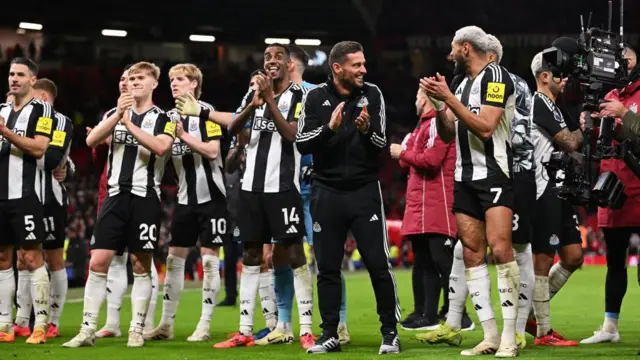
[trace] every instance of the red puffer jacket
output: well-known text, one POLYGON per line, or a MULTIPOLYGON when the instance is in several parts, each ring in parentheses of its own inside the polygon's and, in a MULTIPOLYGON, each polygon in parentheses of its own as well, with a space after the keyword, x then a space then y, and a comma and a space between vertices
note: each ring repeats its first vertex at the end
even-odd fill
MULTIPOLYGON (((621 159, 609 159, 601 161, 601 173, 609 171, 613 172, 625 186, 625 193, 627 198, 622 208, 618 210, 613 210, 606 208, 598 208, 598 226, 603 227, 615 228, 622 227, 635 227, 640 226, 640 181, 621 159)), ((617 99, 628 109, 639 114, 640 106, 640 79, 622 89, 622 91, 612 90, 604 99, 617 99)))
POLYGON ((406 204, 402 227, 403 235, 430 233, 436 233, 456 237, 456 227, 455 218, 452 212, 453 198, 454 173, 456 157, 456 148, 454 142, 447 144, 443 142, 437 134, 435 113, 433 109, 421 117, 419 125, 410 135, 405 147, 400 156, 400 166, 410 168, 406 196, 406 204))

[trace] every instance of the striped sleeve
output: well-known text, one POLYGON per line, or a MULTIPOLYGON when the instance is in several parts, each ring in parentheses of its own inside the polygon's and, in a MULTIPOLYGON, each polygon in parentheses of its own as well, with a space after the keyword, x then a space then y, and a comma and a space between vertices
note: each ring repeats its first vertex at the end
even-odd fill
POLYGON ((368 134, 373 145, 380 148, 384 148, 387 143, 386 134, 386 108, 383 95, 379 87, 373 84, 368 84, 372 89, 373 96, 369 100, 369 106, 367 110, 370 115, 368 134))
POLYGON ((334 132, 328 127, 329 119, 319 119, 317 108, 323 105, 323 100, 329 102, 320 95, 323 93, 322 87, 319 86, 306 93, 303 98, 300 114, 298 121, 298 130, 296 136, 296 146, 301 154, 309 154, 315 152, 319 147, 333 136, 334 132))
POLYGON ((38 135, 45 136, 51 139, 54 128, 54 112, 53 108, 50 104, 40 101, 39 100, 35 106, 35 108, 30 122, 30 126, 35 126, 34 135, 38 135))

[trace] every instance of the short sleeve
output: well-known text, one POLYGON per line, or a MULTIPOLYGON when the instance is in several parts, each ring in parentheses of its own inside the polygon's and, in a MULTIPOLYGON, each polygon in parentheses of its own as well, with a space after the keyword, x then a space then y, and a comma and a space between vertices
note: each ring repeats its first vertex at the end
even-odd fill
POLYGON ((567 127, 563 117, 557 107, 553 106, 553 104, 541 97, 537 95, 534 97, 533 108, 533 122, 539 127, 543 129, 550 137, 554 137, 558 133, 567 127))
POLYGON ((73 135, 73 130, 71 120, 67 118, 63 115, 58 112, 55 116, 55 127, 52 133, 51 141, 49 146, 62 148, 67 149, 70 144, 71 139, 73 135))
POLYGON ((488 65, 481 81, 481 104, 504 108, 506 107, 508 98, 514 94, 515 90, 513 81, 509 73, 503 68, 493 63, 488 65))
POLYGON ((167 135, 174 139, 175 139, 176 124, 172 122, 166 113, 160 113, 156 122, 155 135, 167 135))
POLYGON ((209 120, 205 121, 205 133, 207 141, 220 139, 221 138, 223 134, 222 129, 219 125, 209 120))
POLYGON ((46 103, 40 102, 34 105, 34 109, 29 126, 34 126, 34 136, 36 135, 45 136, 51 139, 54 129, 56 125, 54 113, 52 106, 46 103))

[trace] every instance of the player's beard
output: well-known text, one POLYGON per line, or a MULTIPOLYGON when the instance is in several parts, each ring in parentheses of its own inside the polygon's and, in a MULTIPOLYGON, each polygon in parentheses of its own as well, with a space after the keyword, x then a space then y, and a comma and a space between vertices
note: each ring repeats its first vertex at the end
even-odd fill
POLYGON ((465 73, 466 69, 464 65, 464 63, 458 61, 454 61, 454 65, 453 74, 456 75, 460 75, 465 73))

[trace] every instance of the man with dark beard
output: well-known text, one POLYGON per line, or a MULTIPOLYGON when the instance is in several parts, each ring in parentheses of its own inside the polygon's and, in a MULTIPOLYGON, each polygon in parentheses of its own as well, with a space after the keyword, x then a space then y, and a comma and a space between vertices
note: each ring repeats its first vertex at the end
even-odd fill
POLYGON ((315 172, 312 185, 311 212, 313 221, 314 243, 318 269, 318 296, 322 322, 323 334, 307 352, 312 353, 321 353, 341 351, 337 332, 341 295, 341 282, 340 269, 347 232, 352 231, 374 287, 383 338, 379 354, 400 353, 400 345, 396 326, 401 317, 394 277, 388 261, 389 253, 385 215, 378 174, 380 163, 378 156, 381 150, 386 147, 385 102, 381 91, 376 85, 364 82, 363 76, 367 73, 362 46, 358 42, 346 41, 335 44, 328 59, 333 74, 328 81, 309 91, 303 103, 296 139, 297 146, 302 154, 313 154, 315 172))

